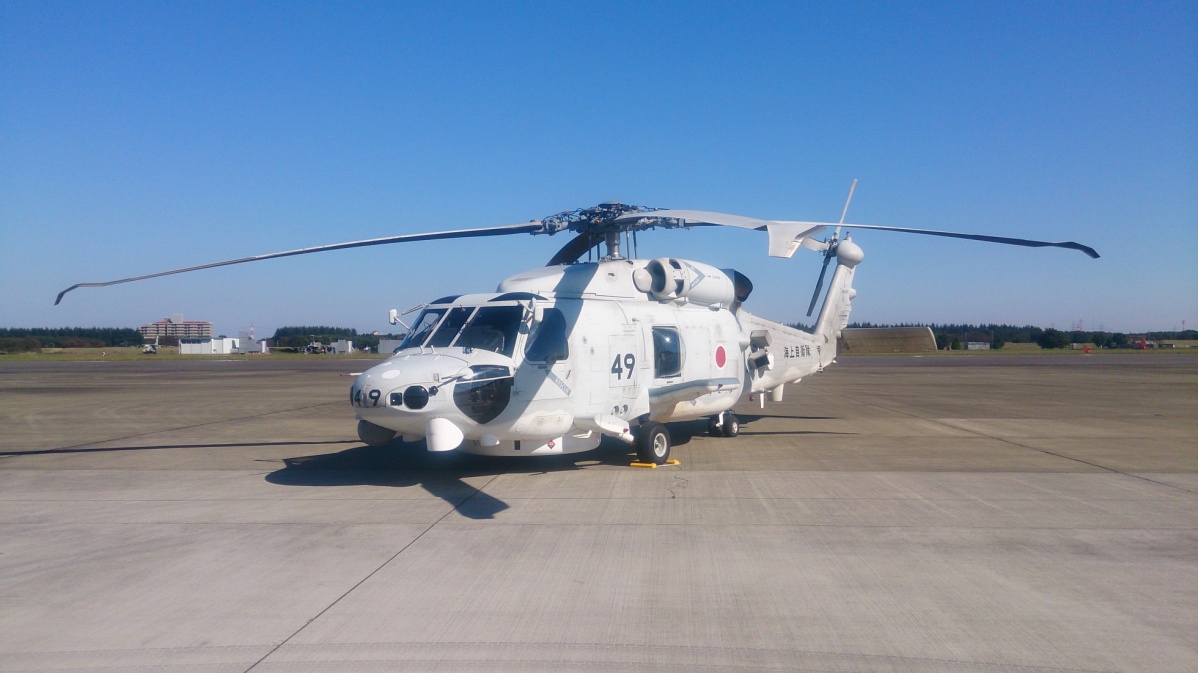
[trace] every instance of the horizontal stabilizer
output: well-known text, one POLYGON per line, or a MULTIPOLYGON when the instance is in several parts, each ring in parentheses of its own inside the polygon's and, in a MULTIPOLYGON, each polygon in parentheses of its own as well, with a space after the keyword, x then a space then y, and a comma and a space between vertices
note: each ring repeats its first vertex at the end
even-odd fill
MULTIPOLYGON (((769 237, 769 255, 775 257, 790 258, 810 237, 820 233, 826 229, 826 225, 818 223, 799 222, 789 223, 778 223, 772 222, 767 225, 769 237)), ((813 247, 809 244, 804 247, 813 247)))

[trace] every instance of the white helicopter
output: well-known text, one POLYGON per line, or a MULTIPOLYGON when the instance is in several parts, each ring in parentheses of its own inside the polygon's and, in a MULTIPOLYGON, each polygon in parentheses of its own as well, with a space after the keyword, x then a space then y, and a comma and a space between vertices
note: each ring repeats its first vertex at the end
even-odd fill
MULTIPOLYGON (((853 297, 852 279, 864 252, 840 228, 877 229, 1036 247, 1070 248, 1098 258, 1094 249, 1074 242, 1049 242, 961 233, 843 223, 856 184, 855 180, 839 223, 763 220, 713 212, 648 208, 611 202, 520 224, 395 236, 279 252, 100 283, 79 283, 60 293, 55 304, 75 288, 103 286, 239 263, 348 248, 427 240, 572 231, 576 234, 545 266, 503 279, 495 292, 444 297, 407 311, 421 311, 394 355, 359 375, 349 391, 361 441, 372 446, 425 439, 428 451, 460 451, 484 455, 552 455, 594 450, 606 434, 635 446, 640 462, 656 465, 668 462, 672 439, 664 423, 708 417, 710 434, 735 437, 740 423, 730 409, 746 394, 781 402, 785 385, 821 371, 835 360, 839 333, 846 326, 853 297), (633 247, 638 230, 723 225, 768 232, 770 256, 790 258, 800 247, 822 252, 824 261, 807 314, 812 315, 831 259, 838 261, 815 326, 809 333, 752 315, 743 306, 753 287, 742 273, 675 258, 645 260, 623 257, 620 240, 633 247), (580 262, 581 257, 602 244, 606 253, 595 262, 580 262), (821 241, 813 237, 834 226, 832 235, 821 241)), ((397 310, 391 310, 392 324, 402 323, 397 310)))

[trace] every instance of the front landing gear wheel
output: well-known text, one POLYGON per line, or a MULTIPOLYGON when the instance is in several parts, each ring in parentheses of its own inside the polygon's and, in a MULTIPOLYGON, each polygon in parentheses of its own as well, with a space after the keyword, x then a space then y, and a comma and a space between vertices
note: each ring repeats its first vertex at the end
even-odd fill
POLYGON ((637 431, 636 440, 638 458, 642 463, 665 464, 669 456, 671 444, 671 439, 667 428, 659 422, 647 421, 640 425, 637 431))
POLYGON ((736 437, 739 433, 739 420, 736 415, 730 412, 725 412, 721 429, 723 436, 729 438, 736 437))

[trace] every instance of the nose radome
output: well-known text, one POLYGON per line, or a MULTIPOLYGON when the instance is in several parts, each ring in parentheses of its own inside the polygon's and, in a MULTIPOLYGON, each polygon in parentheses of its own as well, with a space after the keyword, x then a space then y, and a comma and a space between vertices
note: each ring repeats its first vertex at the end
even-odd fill
POLYGON ((474 378, 479 366, 500 368, 508 372, 515 370, 513 361, 504 355, 479 349, 454 349, 449 352, 399 354, 367 370, 358 377, 351 390, 351 400, 355 405, 373 407, 401 405, 409 411, 418 411, 426 407, 430 397, 436 397, 446 384, 474 378))
POLYGON ((430 451, 447 451, 457 448, 466 437, 468 428, 495 420, 508 405, 516 364, 506 355, 478 349, 453 349, 447 353, 416 353, 395 356, 367 370, 359 376, 351 391, 351 399, 359 419, 402 434, 407 442, 424 436, 430 451))

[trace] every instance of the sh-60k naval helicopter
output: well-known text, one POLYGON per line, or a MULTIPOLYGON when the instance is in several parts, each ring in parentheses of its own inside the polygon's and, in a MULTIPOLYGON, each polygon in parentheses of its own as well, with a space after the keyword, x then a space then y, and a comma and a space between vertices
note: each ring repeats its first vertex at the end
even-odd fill
MULTIPOLYGON (((840 228, 877 229, 1033 247, 1068 247, 1097 258, 1095 250, 1074 242, 1048 242, 993 236, 856 224, 832 223, 762 220, 713 212, 646 208, 611 202, 520 224, 395 236, 279 252, 100 283, 78 283, 59 294, 56 304, 77 287, 103 286, 233 264, 349 248, 427 240, 572 231, 576 235, 544 266, 503 279, 495 292, 444 297, 410 310, 421 310, 398 349, 387 360, 358 375, 349 392, 361 440, 373 446, 424 439, 430 452, 456 450, 485 455, 544 455, 594 450, 606 434, 635 446, 640 461, 660 465, 668 460, 672 438, 664 423, 707 417, 712 435, 737 436, 740 422, 730 410, 745 395, 755 394, 781 402, 785 383, 795 383, 835 362, 838 335, 847 324, 854 292, 851 281, 864 253, 840 228), (639 230, 723 225, 768 233, 770 256, 789 258, 801 247, 823 253, 824 261, 808 311, 811 316, 832 258, 837 264, 815 326, 809 333, 752 315, 744 308, 753 284, 740 272, 676 258, 628 259, 622 254, 621 239, 632 245, 639 230), (599 245, 606 253, 595 263, 579 260, 599 245), (822 241, 813 238, 831 228, 835 231, 822 241)), ((402 322, 392 309, 392 324, 402 322)))

